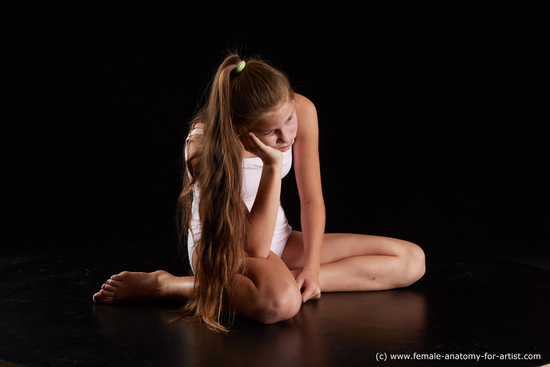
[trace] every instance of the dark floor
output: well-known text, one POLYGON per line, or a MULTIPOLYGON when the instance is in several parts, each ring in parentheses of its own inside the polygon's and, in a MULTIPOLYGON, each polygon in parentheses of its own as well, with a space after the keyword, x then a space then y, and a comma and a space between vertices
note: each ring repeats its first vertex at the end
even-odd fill
POLYGON ((540 366, 550 362, 550 321, 547 315, 550 302, 550 271, 509 260, 450 251, 428 257, 428 272, 422 280, 409 288, 382 292, 324 294, 321 300, 308 302, 294 319, 274 325, 262 325, 239 318, 228 335, 214 334, 201 325, 169 322, 176 304, 138 304, 119 306, 96 305, 90 298, 108 276, 118 270, 152 270, 163 267, 173 271, 175 265, 155 264, 136 254, 124 258, 105 254, 56 255, 29 259, 4 259, 0 273, 0 361, 19 366, 320 366, 411 365, 412 361, 392 360, 398 354, 411 358, 415 352, 419 358, 440 358, 440 360, 417 360, 416 365, 457 365, 540 366), (445 364, 445 358, 454 358, 445 364), (478 362, 469 358, 480 358, 478 362))

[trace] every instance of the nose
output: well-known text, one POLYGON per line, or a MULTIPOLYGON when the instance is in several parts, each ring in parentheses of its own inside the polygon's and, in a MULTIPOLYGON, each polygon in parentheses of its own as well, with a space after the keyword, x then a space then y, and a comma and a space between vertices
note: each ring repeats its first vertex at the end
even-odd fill
POLYGON ((281 129, 279 134, 278 137, 278 142, 286 145, 290 143, 290 133, 284 129, 281 129))

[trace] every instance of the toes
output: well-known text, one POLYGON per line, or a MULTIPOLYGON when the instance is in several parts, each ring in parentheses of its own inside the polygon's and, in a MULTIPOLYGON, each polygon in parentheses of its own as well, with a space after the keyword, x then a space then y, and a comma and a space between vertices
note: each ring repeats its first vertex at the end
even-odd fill
POLYGON ((125 271, 124 272, 114 275, 103 284, 100 291, 94 294, 92 298, 94 302, 99 303, 116 303, 115 295, 117 289, 121 284, 121 280, 123 279, 125 271))
POLYGON ((121 282, 116 280, 110 279, 109 278, 106 282, 106 284, 107 284, 114 287, 119 287, 121 284, 121 282))
POLYGON ((115 296, 115 292, 113 291, 107 290, 103 290, 103 288, 100 292, 102 297, 106 297, 111 298, 115 296))
POLYGON ((112 297, 105 297, 101 296, 97 297, 93 296, 95 297, 93 299, 95 303, 107 304, 111 304, 116 303, 115 299, 112 297))
POLYGON ((113 286, 109 284, 103 284, 102 286, 102 290, 110 292, 114 292, 116 291, 116 287, 113 286))
POLYGON ((124 271, 118 274, 113 275, 111 278, 113 280, 118 281, 122 281, 125 276, 125 274, 128 274, 126 273, 128 272, 124 271))
POLYGON ((101 291, 94 294, 92 298, 95 303, 115 303, 114 297, 110 296, 107 296, 107 292, 101 291))

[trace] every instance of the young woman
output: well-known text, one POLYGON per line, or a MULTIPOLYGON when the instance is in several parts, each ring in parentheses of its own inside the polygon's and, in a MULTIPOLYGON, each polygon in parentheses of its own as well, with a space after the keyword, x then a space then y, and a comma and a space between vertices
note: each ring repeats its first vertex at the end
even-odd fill
POLYGON ((242 60, 237 54, 231 54, 220 65, 213 79, 208 101, 192 121, 184 152, 186 167, 183 176, 183 189, 179 199, 182 232, 187 238, 189 257, 194 276, 176 277, 164 271, 149 273, 124 272, 112 276, 93 297, 95 302, 110 303, 141 299, 184 298, 189 301, 184 310, 184 317, 201 321, 213 330, 226 330, 220 322, 225 309, 263 323, 273 323, 294 317, 304 301, 320 298, 322 292, 383 290, 408 286, 422 277, 425 270, 424 253, 416 244, 397 239, 357 234, 324 234, 325 210, 321 185, 318 145, 318 124, 315 106, 305 97, 293 92, 287 76, 267 63, 257 59, 242 60), (289 171, 293 162, 301 207, 301 232, 293 231, 287 221, 280 203, 281 180, 289 171))

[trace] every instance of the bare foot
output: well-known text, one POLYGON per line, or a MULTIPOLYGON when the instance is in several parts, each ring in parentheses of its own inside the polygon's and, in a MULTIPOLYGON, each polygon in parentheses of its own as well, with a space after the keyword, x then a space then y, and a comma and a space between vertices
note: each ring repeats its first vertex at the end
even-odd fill
POLYGON ((128 301, 150 301, 163 299, 182 298, 189 296, 193 281, 192 277, 176 277, 165 271, 161 270, 150 273, 138 272, 129 272, 125 271, 118 274, 114 275, 103 284, 100 291, 93 295, 94 302, 103 303, 116 303, 128 301))

